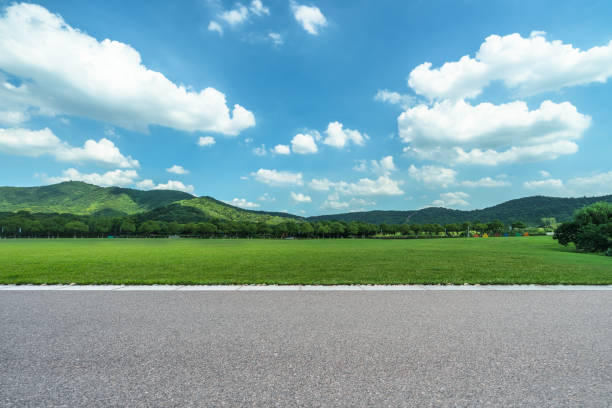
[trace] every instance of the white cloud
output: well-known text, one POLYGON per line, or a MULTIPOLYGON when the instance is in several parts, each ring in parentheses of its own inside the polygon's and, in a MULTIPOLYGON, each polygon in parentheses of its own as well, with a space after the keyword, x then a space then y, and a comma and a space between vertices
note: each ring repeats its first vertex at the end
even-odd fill
POLYGON ((130 156, 124 156, 111 140, 103 138, 98 141, 92 140, 87 140, 82 147, 73 147, 61 140, 49 129, 34 130, 15 128, 0 129, 0 151, 9 154, 33 157, 38 157, 45 154, 53 155, 56 160, 64 162, 81 163, 93 163, 118 167, 122 168, 139 167, 139 162, 130 156))
POLYGON ((447 207, 445 208, 460 206, 466 206, 470 204, 465 200, 470 196, 466 193, 462 192, 449 192, 440 194, 440 199, 434 201, 433 204, 434 206, 443 207, 447 207))
POLYGON ((249 10, 254 14, 258 16, 264 15, 269 15, 270 13, 269 8, 265 7, 262 2, 261 0, 253 0, 250 5, 249 10))
POLYGON ((155 187, 155 183, 150 179, 143 179, 135 184, 135 187, 139 189, 146 190, 150 190, 154 188, 155 187))
POLYGON ((276 200, 276 198, 272 196, 271 196, 267 193, 265 193, 257 199, 260 201, 267 202, 275 202, 276 200))
POLYGON ((366 160, 357 160, 357 164, 353 168, 353 170, 361 172, 365 172, 370 171, 377 175, 388 175, 392 172, 397 170, 393 160, 393 156, 384 156, 380 161, 374 160, 370 160, 369 162, 366 160))
POLYGON ((429 188, 435 188, 440 187, 445 188, 455 183, 455 178, 458 173, 455 170, 438 166, 428 165, 422 166, 420 169, 413 165, 411 165, 409 169, 409 176, 414 179, 422 183, 429 188))
POLYGON ((243 198, 235 198, 231 201, 226 201, 226 203, 231 205, 237 207, 248 209, 259 208, 261 204, 250 202, 243 198))
POLYGON ((609 172, 598 173, 588 176, 571 178, 567 182, 568 187, 576 194, 587 195, 607 195, 612 194, 612 171, 607 171, 609 172))
POLYGON ((347 201, 342 201, 338 193, 331 193, 320 207, 324 209, 341 210, 346 210, 355 211, 357 207, 363 207, 376 205, 375 201, 368 200, 360 198, 352 198, 347 201))
POLYGON ((119 169, 107 172, 103 174, 95 173, 84 174, 73 168, 69 168, 69 169, 62 171, 62 176, 58 177, 44 177, 44 180, 49 183, 57 183, 65 181, 80 181, 104 187, 111 186, 125 187, 134 184, 135 180, 140 178, 135 170, 123 170, 119 169))
POLYGON ((314 137, 310 134, 301 134, 301 133, 294 136, 291 142, 293 152, 299 154, 310 154, 317 153, 318 149, 314 137))
POLYGON ((258 147, 254 147, 252 150, 253 154, 257 155, 258 156, 264 156, 267 154, 267 150, 266 149, 265 144, 262 144, 258 147))
POLYGON ((297 203, 309 203, 312 201, 311 197, 303 194, 304 193, 299 193, 291 192, 290 194, 293 201, 297 203))
POLYGON ((400 105, 402 108, 406 109, 414 104, 415 98, 409 95, 401 94, 397 92, 386 90, 388 89, 382 89, 378 90, 374 97, 375 101, 396 105, 400 105))
POLYGON ((468 187, 500 187, 509 186, 512 184, 505 180, 501 180, 498 178, 495 179, 488 176, 475 181, 468 180, 461 182, 461 185, 468 187))
POLYGON ((361 147, 365 144, 365 140, 370 138, 365 134, 363 134, 356 130, 347 129, 343 129, 343 124, 336 121, 329 123, 326 131, 327 137, 323 141, 324 144, 339 148, 343 148, 350 142, 361 147))
POLYGON ((516 33, 504 36, 494 35, 487 37, 474 58, 467 55, 457 61, 444 63, 440 68, 432 68, 432 63, 426 62, 416 67, 409 75, 408 84, 417 93, 432 99, 449 98, 453 99, 464 98, 472 98, 480 94, 484 88, 494 81, 500 81, 509 89, 521 95, 531 95, 543 92, 554 91, 567 87, 595 82, 605 82, 612 74, 612 41, 603 46, 594 47, 586 51, 560 41, 547 41, 540 32, 533 32, 531 37, 525 38, 516 33))
POLYGON ((214 138, 210 136, 202 136, 204 137, 200 137, 197 143, 200 147, 210 146, 214 145, 216 142, 214 138))
POLYGON ((12 126, 16 126, 20 124, 29 120, 29 115, 23 111, 13 110, 0 110, 0 124, 12 126))
POLYGON ((578 148, 575 142, 590 125, 590 117, 579 113, 571 103, 565 102, 559 104, 549 101, 542 102, 539 108, 530 111, 525 102, 519 101, 498 105, 483 103, 474 106, 462 100, 456 101, 445 100, 430 107, 422 104, 405 111, 398 118, 399 135, 403 142, 411 144, 404 150, 423 158, 446 162, 491 165, 528 161, 554 159, 561 155, 575 153, 578 148))
POLYGON ((211 31, 216 32, 220 35, 224 34, 223 33, 223 30, 221 26, 218 22, 214 21, 210 21, 209 25, 208 26, 208 30, 211 31))
POLYGON ((397 170, 393 160, 393 156, 384 156, 380 161, 372 160, 371 163, 372 167, 372 171, 376 174, 383 175, 388 175, 392 172, 397 170))
POLYGON ((140 54, 127 44, 107 39, 100 41, 69 25, 59 16, 38 5, 22 3, 9 6, 0 18, 0 69, 27 81, 18 86, 12 86, 0 75, 0 100, 10 100, 17 107, 25 109, 32 107, 38 109, 38 113, 49 115, 64 114, 82 116, 145 132, 150 125, 159 125, 187 131, 210 131, 235 136, 247 128, 255 125, 254 114, 239 105, 234 105, 231 113, 226 103, 225 95, 214 88, 206 88, 198 92, 182 85, 177 85, 166 78, 162 73, 151 70, 143 65, 140 54))
POLYGON ((546 170, 543 170, 539 171, 539 174, 544 178, 549 178, 551 174, 547 171, 546 170))
POLYGON ((350 205, 351 204, 347 201, 341 201, 338 193, 331 193, 323 203, 321 207, 321 208, 328 209, 339 210, 348 209, 350 205))
POLYGON ((563 184, 562 180, 558 179, 546 179, 542 180, 528 181, 523 183, 523 186, 528 189, 534 190, 545 189, 559 189, 563 188, 563 184))
POLYGON ((243 5, 237 4, 236 8, 231 10, 225 11, 219 14, 219 18, 228 24, 232 26, 243 23, 247 19, 249 14, 249 10, 243 5))
POLYGON ((309 183, 309 187, 314 190, 317 191, 328 191, 336 184, 326 178, 323 179, 312 179, 309 183))
POLYGON ((284 44, 284 41, 280 33, 270 32, 268 35, 268 37, 272 42, 274 45, 279 46, 284 44))
POLYGON ((303 182, 302 173, 294 173, 287 171, 279 171, 272 169, 260 169, 256 172, 251 173, 251 175, 256 181, 273 186, 302 186, 303 182))
POLYGON ((273 152, 276 154, 285 155, 289 155, 291 152, 290 148, 288 145, 284 145, 280 144, 274 147, 273 152))
POLYGON ((189 171, 179 165, 174 165, 171 167, 166 169, 167 172, 180 175, 189 174, 189 171))
POLYGON ((312 6, 300 5, 292 1, 291 7, 295 19, 303 28, 307 32, 312 35, 318 35, 320 29, 327 25, 327 20, 318 7, 312 6))
POLYGON ((172 190, 181 191, 193 194, 194 190, 194 185, 185 185, 180 181, 172 180, 168 180, 168 182, 164 184, 161 183, 152 188, 154 190, 172 190))
POLYGON ((383 175, 376 179, 362 178, 355 183, 351 183, 344 181, 335 182, 331 181, 326 178, 322 179, 312 179, 308 186, 315 191, 328 191, 332 189, 341 194, 355 196, 390 195, 399 195, 404 194, 400 187, 401 181, 392 180, 388 175, 383 175))

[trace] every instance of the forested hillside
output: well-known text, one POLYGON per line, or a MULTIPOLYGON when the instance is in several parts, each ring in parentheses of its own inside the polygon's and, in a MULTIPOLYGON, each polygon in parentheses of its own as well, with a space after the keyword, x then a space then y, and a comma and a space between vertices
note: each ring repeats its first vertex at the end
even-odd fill
POLYGON ((81 215, 92 214, 110 215, 133 214, 147 211, 181 200, 194 198, 191 194, 178 191, 166 190, 158 190, 144 191, 132 189, 115 187, 101 187, 77 181, 71 181, 47 186, 35 187, 0 187, 0 212, 6 212, 27 211, 37 213, 68 213, 81 215))
POLYGON ((431 207, 415 211, 378 211, 347 213, 342 214, 318 216, 307 218, 311 221, 334 220, 349 222, 354 221, 364 221, 377 224, 415 223, 419 224, 430 223, 446 224, 450 223, 480 221, 487 222, 494 220, 499 220, 507 224, 517 221, 521 221, 533 225, 539 225, 542 218, 554 218, 558 221, 566 221, 571 219, 574 212, 583 207, 599 201, 612 202, 612 195, 597 197, 566 198, 535 196, 511 200, 488 208, 466 211, 435 207, 431 207))
POLYGON ((298 220, 303 218, 286 213, 246 210, 225 203, 208 196, 194 198, 183 200, 161 207, 140 215, 139 218, 159 221, 196 222, 206 221, 213 219, 240 222, 244 222, 278 224, 289 219, 298 220))

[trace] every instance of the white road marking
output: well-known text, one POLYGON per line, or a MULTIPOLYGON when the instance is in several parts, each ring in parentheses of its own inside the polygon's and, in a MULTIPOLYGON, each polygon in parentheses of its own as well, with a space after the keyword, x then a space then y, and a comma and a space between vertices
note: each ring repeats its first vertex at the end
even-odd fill
POLYGON ((127 291, 612 291, 612 285, 0 285, 0 291, 127 291))

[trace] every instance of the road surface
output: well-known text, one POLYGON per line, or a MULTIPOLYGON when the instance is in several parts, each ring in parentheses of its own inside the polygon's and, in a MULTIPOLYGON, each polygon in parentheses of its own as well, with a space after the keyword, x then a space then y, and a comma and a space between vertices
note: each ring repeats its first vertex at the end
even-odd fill
POLYGON ((584 407, 612 406, 612 291, 305 291, 231 292, 45 291, 0 291, 0 406, 134 406, 182 407, 187 406, 433 406, 471 407, 475 406, 584 407))

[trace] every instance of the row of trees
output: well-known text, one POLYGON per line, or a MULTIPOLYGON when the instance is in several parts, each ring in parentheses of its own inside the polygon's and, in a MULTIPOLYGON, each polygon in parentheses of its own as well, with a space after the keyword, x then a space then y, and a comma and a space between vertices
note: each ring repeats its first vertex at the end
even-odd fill
POLYGON ((238 222, 212 219, 206 222, 197 222, 183 223, 152 220, 139 221, 134 217, 119 217, 109 218, 63 214, 32 214, 25 211, 15 213, 0 213, 0 237, 104 237, 109 235, 118 236, 144 236, 149 237, 178 235, 200 237, 262 237, 279 238, 290 237, 313 238, 395 236, 422 236, 455 237, 477 234, 487 233, 492 234, 506 232, 510 229, 521 230, 525 228, 525 223, 515 222, 509 227, 498 221, 448 224, 443 226, 439 224, 403 224, 399 225, 385 224, 379 225, 361 222, 322 221, 318 222, 296 222, 291 220, 274 225, 264 223, 238 222))

